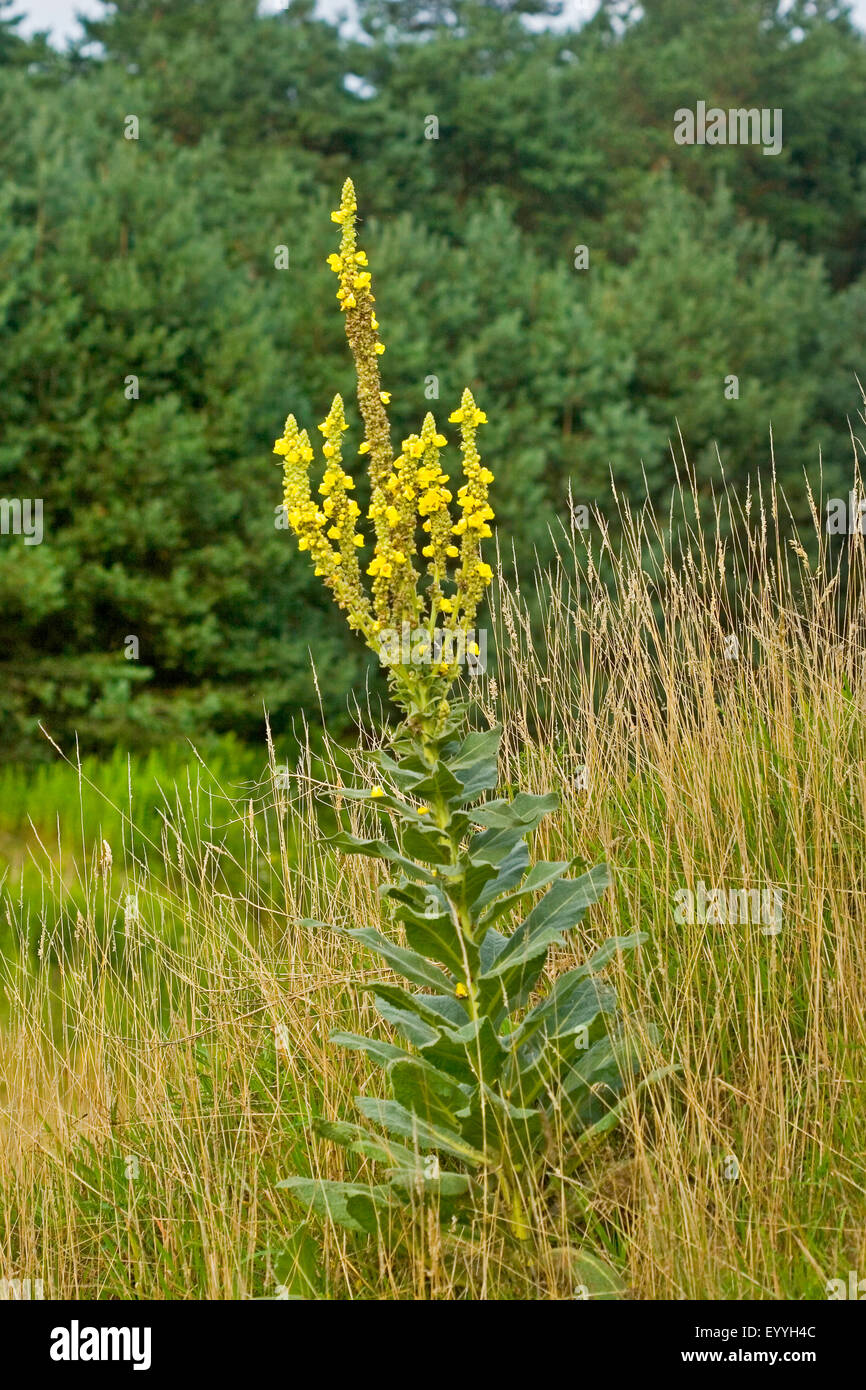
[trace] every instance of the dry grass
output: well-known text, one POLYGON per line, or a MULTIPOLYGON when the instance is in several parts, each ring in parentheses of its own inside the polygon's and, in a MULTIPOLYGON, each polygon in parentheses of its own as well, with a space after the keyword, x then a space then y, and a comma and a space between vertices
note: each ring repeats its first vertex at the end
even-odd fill
POLYGON ((524 1195, 535 1227, 526 1258, 516 1262, 492 1226, 445 1232, 419 1212, 396 1251, 326 1231, 304 1232, 277 1180, 297 1170, 344 1176, 342 1153, 309 1137, 310 1114, 347 1115, 354 1094, 379 1083, 363 1059, 329 1046, 329 1029, 377 1030, 373 1006, 351 983, 374 970, 335 936, 299 926, 301 916, 357 926, 378 916, 376 864, 336 856, 323 841, 322 784, 347 777, 348 754, 334 746, 325 762, 304 756, 283 795, 268 776, 248 793, 216 785, 203 771, 167 812, 161 844, 146 844, 127 824, 110 866, 96 843, 44 849, 45 908, 35 924, 7 897, 9 919, 34 945, 6 963, 7 1020, 0 1036, 0 1273, 42 1279, 51 1297, 273 1298, 279 1285, 325 1297, 574 1297, 565 1246, 598 1251, 620 1268, 630 1298, 821 1298, 827 1280, 866 1270, 866 1154, 863 1083, 866 1034, 864 538, 845 541, 846 570, 834 568, 815 503, 815 535, 806 548, 796 542, 776 496, 702 503, 687 486, 666 526, 621 506, 614 546, 599 516, 589 533, 560 537, 560 561, 535 580, 541 601, 533 621, 518 587, 499 585, 492 600, 499 670, 477 690, 484 717, 505 724, 504 781, 531 791, 561 789, 564 807, 537 836, 536 855, 611 862, 617 887, 589 916, 573 947, 576 958, 612 932, 642 928, 651 941, 613 972, 652 1063, 677 1059, 681 1073, 644 1094, 621 1130, 572 1175, 563 1137, 561 1177, 524 1195), (674 893, 702 881, 709 887, 781 890, 783 929, 676 922, 674 893), (68 892, 68 858, 77 861, 78 893, 68 892), (589 788, 574 785, 584 765, 589 788))

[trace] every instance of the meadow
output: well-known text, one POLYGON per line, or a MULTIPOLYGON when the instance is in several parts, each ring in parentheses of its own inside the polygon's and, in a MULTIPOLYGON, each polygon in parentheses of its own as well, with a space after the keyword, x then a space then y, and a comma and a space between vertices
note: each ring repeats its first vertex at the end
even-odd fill
POLYGON ((0 904, 4 944, 0 1036, 0 1263, 6 1277, 43 1279, 47 1298, 581 1298, 583 1262, 611 1271, 607 1295, 641 1300, 825 1298, 828 1282, 866 1268, 866 1138, 862 1119, 866 1002, 863 857, 866 760, 862 535, 851 536, 839 566, 822 528, 823 498, 810 499, 814 533, 798 537, 772 482, 761 495, 702 497, 686 483, 668 519, 610 496, 585 531, 562 525, 549 566, 491 588, 488 622, 496 657, 469 689, 481 727, 503 724, 502 789, 561 793, 561 808, 535 833, 535 856, 609 863, 615 882, 552 963, 552 976, 583 959, 606 936, 641 929, 648 942, 606 968, 649 1066, 678 1069, 632 1098, 624 1122, 578 1161, 564 1131, 553 1182, 523 1190, 531 1231, 520 1262, 482 1211, 468 1224, 441 1227, 419 1206, 389 1243, 311 1220, 277 1184, 292 1172, 372 1182, 370 1164, 313 1135, 311 1117, 341 1118, 373 1082, 365 1057, 328 1043, 331 1028, 388 1034, 356 982, 381 975, 351 940, 303 924, 309 918, 351 926, 381 922, 380 864, 344 855, 329 842, 335 828, 371 829, 376 811, 339 798, 339 788, 370 777, 369 751, 385 740, 380 711, 360 705, 358 743, 303 732, 296 747, 220 745, 76 764, 75 756, 32 770, 0 773, 0 904), (678 893, 721 890, 777 892, 782 921, 678 920, 678 893))

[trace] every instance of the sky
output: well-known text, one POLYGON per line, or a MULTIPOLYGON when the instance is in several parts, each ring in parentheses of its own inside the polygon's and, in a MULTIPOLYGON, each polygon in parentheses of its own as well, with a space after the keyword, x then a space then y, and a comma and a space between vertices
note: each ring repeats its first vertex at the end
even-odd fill
MULTIPOLYGON (((61 46, 66 39, 75 35, 79 32, 75 17, 78 12, 96 17, 103 7, 95 0, 18 0, 13 12, 25 14, 25 19, 20 28, 24 33, 47 29, 55 43, 61 46)), ((565 9, 569 20, 582 19, 595 9, 595 0, 566 0, 565 9)), ((329 13, 337 13, 351 9, 351 0, 320 0, 322 11, 329 13)), ((854 18, 866 30, 866 0, 854 0, 853 8, 854 18)), ((264 0, 263 9, 278 10, 285 7, 278 0, 264 0)), ((696 3, 706 3, 706 0, 696 0, 696 3)))

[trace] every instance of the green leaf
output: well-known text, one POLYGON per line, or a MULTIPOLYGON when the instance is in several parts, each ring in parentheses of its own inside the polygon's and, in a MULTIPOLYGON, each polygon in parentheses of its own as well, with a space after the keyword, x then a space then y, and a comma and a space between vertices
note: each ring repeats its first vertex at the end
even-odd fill
POLYGON ((479 1081, 483 1078, 489 1080, 498 1076, 508 1054, 495 1030, 492 1020, 486 1015, 457 1028, 443 1024, 442 1029, 443 1040, 463 1050, 469 1070, 479 1081))
POLYGON ((283 1247, 273 1260, 274 1279, 280 1290, 278 1297, 292 1299, 318 1299, 322 1297, 318 1267, 321 1243, 311 1235, 308 1225, 304 1223, 288 1237, 283 1247))
POLYGON ((404 908, 397 914, 404 924, 407 941, 410 947, 431 959, 441 961, 460 979, 465 979, 467 972, 474 976, 477 972, 479 964, 479 951, 475 944, 461 937, 450 914, 436 917, 421 917, 404 908))
POLYGON ((432 1150, 448 1154, 464 1162, 475 1165, 487 1163, 487 1159, 484 1153, 465 1141, 456 1130, 424 1122, 398 1102, 371 1097, 355 1097, 355 1103, 363 1115, 389 1132, 410 1140, 422 1151, 432 1150))
POLYGON ((451 862, 453 852, 448 837, 434 826, 428 826, 415 822, 411 822, 402 827, 402 849, 427 865, 443 865, 451 862))
POLYGON ((573 1036, 578 1028, 585 1029, 587 1039, 606 1029, 606 1018, 616 1012, 616 993, 608 984, 595 978, 572 978, 575 971, 557 981, 549 996, 531 1012, 512 1036, 516 1046, 503 1079, 503 1086, 520 1097, 523 1104, 533 1104, 544 1089, 550 1091, 551 1083, 558 1089, 559 1076, 568 1069, 577 1045, 573 1036))
POLYGON ((410 1168, 416 1164, 417 1156, 413 1151, 385 1136, 374 1134, 358 1125, 347 1122, 333 1122, 314 1118, 313 1125, 315 1132, 323 1138, 338 1144, 349 1151, 383 1164, 389 1168, 410 1168))
POLYGON ((498 783, 498 764, 502 730, 499 726, 491 730, 470 733, 455 752, 451 753, 450 746, 442 751, 449 768, 461 785, 461 794, 455 798, 456 805, 472 801, 484 791, 495 789, 498 783))
POLYGON ((397 1189, 405 1196, 421 1196, 429 1198, 436 1198, 444 1202, 451 1201, 467 1195, 472 1190, 472 1180, 470 1175, 450 1172, 443 1172, 436 1177, 428 1177, 422 1165, 419 1169, 394 1171, 389 1178, 389 1185, 397 1189))
MULTIPOLYGON (((533 865, 518 891, 506 895, 494 903, 481 919, 482 924, 487 926, 522 902, 525 897, 546 887, 560 878, 573 867, 574 861, 541 861, 533 865)), ((493 901, 494 894, 485 890, 483 897, 488 901, 493 901)), ((475 906, 478 910, 486 904, 480 899, 475 906)), ((490 889, 496 888, 496 884, 491 884, 490 889)))
POLYGON ((471 812, 473 821, 486 827, 507 829, 520 828, 525 833, 536 828, 544 816, 558 809, 560 802, 559 794, 551 793, 540 796, 520 792, 512 801, 500 800, 491 801, 471 812))
MULTIPOLYGON (((426 1050, 443 1042, 442 1028, 446 1024, 460 1028, 468 1019, 468 1014, 456 996, 414 994, 396 985, 378 983, 360 988, 374 990, 376 1006, 383 1018, 397 1028, 416 1047, 426 1050)), ((446 1041, 446 1051, 453 1051, 453 1045, 446 1041)), ((454 1061, 461 1065, 463 1060, 459 1055, 454 1061)))
POLYGON ((477 895, 470 899, 473 917, 477 917, 487 906, 521 882, 529 864, 529 849, 525 841, 521 838, 500 862, 496 873, 481 888, 477 895))
POLYGON ((345 934, 380 955, 392 969, 401 974, 410 981, 422 987, 440 991, 449 983, 442 969, 413 950, 400 946, 390 940, 375 928, 362 928, 350 931, 345 934))
POLYGON ((638 932, 626 935, 609 937, 584 964, 576 969, 585 972, 596 972, 600 970, 620 952, 637 948, 650 938, 646 932, 638 932))
POLYGON ((516 1044, 521 1047, 539 1034, 545 1038, 556 1039, 590 1025, 600 1013, 614 1014, 616 1010, 616 994, 612 987, 577 968, 558 977, 549 993, 525 1018, 513 1036, 516 1044))
POLYGON ((388 1213, 392 1204, 388 1188, 301 1177, 290 1177, 278 1183, 276 1187, 290 1191, 297 1200, 321 1219, 331 1221, 351 1231, 362 1234, 376 1234, 381 1224, 379 1217, 388 1213))
POLYGON ((624 1298, 626 1294, 626 1287, 620 1275, 609 1262, 595 1254, 584 1250, 555 1252, 567 1266, 573 1285, 573 1298, 581 1297, 596 1301, 616 1301, 624 1298))
MULTIPOLYGON (((364 987, 376 990, 375 1003, 381 1015, 421 1052, 425 1059, 462 1082, 474 1083, 476 1079, 468 1054, 467 1041, 473 1047, 472 1056, 473 1060, 477 1049, 468 1033, 465 1038, 460 1031, 470 1022, 467 1011, 456 997, 411 993, 398 986, 378 984, 364 987)), ((488 1040, 483 1038, 484 1047, 489 1047, 488 1040)))
POLYGON ((339 832, 325 843, 345 853, 352 853, 373 858, 383 858, 400 866, 408 878, 434 884, 436 879, 430 872, 406 857, 393 846, 380 839, 365 840, 345 832, 339 832))
POLYGON ((466 1140, 486 1147, 489 1156, 509 1150, 516 1161, 525 1162, 542 1134, 542 1118, 539 1110, 515 1105, 511 1100, 485 1084, 476 1088, 466 1113, 461 1116, 461 1132, 466 1140))
POLYGON ((404 793, 413 794, 418 783, 424 780, 430 770, 420 757, 416 756, 395 760, 384 750, 376 750, 369 755, 372 762, 404 793))
POLYGON ((472 837, 468 845, 467 856, 471 862, 477 864, 487 864, 498 867, 512 851, 515 846, 524 842, 525 831, 520 827, 501 827, 487 830, 472 837))
POLYGON ((427 776, 416 783, 413 789, 413 795, 424 801, 443 803, 449 803, 459 796, 462 789, 461 784, 445 764, 439 761, 432 771, 428 771, 427 776))
POLYGON ((561 941, 562 933, 573 928, 580 922, 587 907, 597 901, 612 881, 608 865, 601 864, 575 880, 561 879, 554 884, 509 939, 507 944, 483 979, 502 976, 514 966, 529 963, 552 944, 561 941))
POLYGON ((401 1033, 413 1045, 421 1049, 437 1042, 441 1039, 440 1025, 442 1020, 422 1004, 418 1003, 419 997, 397 986, 377 984, 375 988, 374 1002, 381 1016, 401 1033))
POLYGON ((627 1043, 621 1037, 608 1035, 600 1039, 584 1051, 578 1051, 567 1071, 563 1074, 561 1085, 564 1093, 573 1097, 575 1106, 595 1090, 603 1089, 615 1093, 622 1089, 623 1082, 632 1074, 639 1063, 639 1052, 634 1044, 627 1043))
POLYGON ((497 870, 493 865, 486 863, 463 863, 463 883, 462 894, 467 905, 472 904, 484 890, 488 883, 497 878, 497 870))
POLYGON ((480 947, 481 966, 484 973, 489 973, 495 961, 508 944, 509 938, 494 928, 489 928, 482 939, 480 947))
POLYGON ((350 1050, 363 1052, 369 1055, 380 1067, 387 1068, 390 1062, 400 1057, 409 1055, 403 1050, 384 1040, 362 1036, 356 1034, 336 1031, 329 1034, 329 1041, 350 1050))
POLYGON ((458 1131, 460 1126, 455 1112, 466 1104, 466 1096, 454 1080, 427 1062, 416 1057, 396 1060, 388 1069, 388 1077, 395 1100, 427 1124, 458 1131))

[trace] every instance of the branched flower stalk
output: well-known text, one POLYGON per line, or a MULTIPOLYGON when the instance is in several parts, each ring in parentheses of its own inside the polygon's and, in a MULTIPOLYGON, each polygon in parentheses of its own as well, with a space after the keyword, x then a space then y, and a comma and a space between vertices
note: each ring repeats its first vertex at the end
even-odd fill
POLYGON ((367 255, 357 245, 355 188, 347 179, 333 220, 341 226, 340 250, 329 258, 356 370, 370 486, 366 536, 360 529, 354 481, 343 465, 344 407, 338 395, 322 425, 324 473, 315 499, 310 480, 313 446, 292 415, 274 449, 284 460, 284 497, 289 523, 349 622, 387 665, 391 697, 406 716, 389 749, 375 755, 382 784, 339 791, 377 810, 386 829, 368 840, 343 831, 332 842, 339 851, 383 859, 395 875, 378 889, 384 910, 403 930, 403 942, 371 925, 344 932, 377 954, 411 989, 387 979, 372 986, 378 1011, 402 1043, 337 1032, 331 1040, 365 1053, 386 1072, 388 1095, 355 1098, 364 1124, 319 1121, 318 1132, 383 1170, 382 1181, 344 1183, 294 1177, 281 1184, 320 1216, 359 1232, 382 1232, 397 1205, 422 1195, 448 1214, 462 1203, 493 1205, 511 1236, 525 1241, 532 1225, 521 1194, 522 1175, 575 1164, 620 1115, 639 1065, 617 1015, 615 992, 599 973, 618 951, 640 945, 642 934, 611 938, 584 964, 545 984, 545 962, 611 882, 605 864, 573 878, 574 860, 531 863, 527 839, 560 802, 557 794, 496 797, 501 730, 467 731, 467 706, 449 698, 492 571, 480 552, 494 516, 487 497, 493 475, 480 459, 476 432, 487 421, 468 388, 449 421, 459 427, 464 481, 454 497, 440 458, 447 442, 429 413, 395 458, 378 362, 383 352, 367 255), (407 625, 422 634, 420 646, 387 648, 383 639, 407 625), (570 1147, 566 1156, 556 1150, 564 1134, 570 1147), (358 558, 373 543, 368 564, 358 558))

